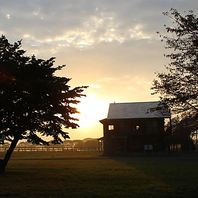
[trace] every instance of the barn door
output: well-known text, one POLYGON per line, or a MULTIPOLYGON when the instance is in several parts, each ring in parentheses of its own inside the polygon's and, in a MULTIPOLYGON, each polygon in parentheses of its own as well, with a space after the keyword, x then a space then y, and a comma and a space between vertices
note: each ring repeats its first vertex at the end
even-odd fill
POLYGON ((115 153, 117 154, 122 153, 126 153, 126 140, 124 139, 116 139, 118 140, 114 140, 114 145, 115 153))

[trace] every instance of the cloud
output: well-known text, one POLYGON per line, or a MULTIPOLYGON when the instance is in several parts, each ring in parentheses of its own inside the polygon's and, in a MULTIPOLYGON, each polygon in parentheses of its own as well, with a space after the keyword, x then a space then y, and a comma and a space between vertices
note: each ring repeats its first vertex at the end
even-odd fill
POLYGON ((95 85, 91 84, 90 87, 90 88, 94 88, 99 89, 101 87, 99 85, 95 85))
POLYGON ((109 77, 105 77, 107 78, 103 78, 96 81, 100 82, 104 82, 115 81, 115 78, 109 77))
MULTIPOLYGON (((107 1, 103 0, 88 1, 88 0, 83 1, 79 0, 73 1, 68 0, 48 1, 43 0, 31 1, 21 0, 20 3, 13 0, 1 2, 1 9, 0 13, 1 19, 0 29, 9 37, 20 39, 22 38, 27 39, 31 38, 31 43, 35 43, 42 45, 45 43, 55 43, 59 45, 73 45, 80 49, 90 47, 92 47, 100 42, 111 42, 116 41, 120 43, 129 41, 135 39, 139 40, 144 39, 150 39, 156 37, 155 32, 162 29, 165 19, 161 12, 169 10, 172 7, 177 7, 185 9, 190 8, 190 4, 197 5, 196 1, 191 0, 187 2, 179 0, 172 1, 156 0, 146 1, 148 0, 137 0, 133 1, 127 0, 124 3, 119 0, 111 0, 107 1), (31 35, 27 38, 22 35, 31 35)), ((194 9, 197 7, 191 7, 194 9)))
MULTIPOLYGON (((73 1, 69 0, 22 0, 18 1, 14 0, 0 0, 1 5, 0 14, 0 34, 4 34, 12 42, 22 39, 22 47, 27 50, 26 55, 36 54, 37 58, 47 59, 51 57, 56 57, 55 66, 60 65, 68 65, 62 70, 57 72, 57 75, 73 78, 69 83, 71 87, 82 85, 91 85, 85 92, 87 94, 96 94, 100 100, 113 101, 145 101, 159 99, 155 96, 151 96, 150 88, 152 81, 156 77, 154 71, 164 71, 164 66, 169 61, 162 56, 166 52, 164 48, 165 43, 161 43, 156 31, 165 33, 164 24, 172 25, 171 19, 162 15, 162 12, 169 11, 172 6, 183 14, 183 11, 193 10, 195 14, 198 14, 198 0, 127 0, 123 1, 119 0, 77 0, 73 1)), ((101 134, 101 130, 96 133, 101 134)))
POLYGON ((150 0, 149 2, 146 0, 127 0, 123 2, 119 0, 102 0, 86 1, 78 0, 74 1, 66 0, 49 1, 43 0, 30 1, 22 0, 18 2, 11 0, 7 1, 1 1, 1 7, 0 14, 1 20, 0 27, 1 33, 5 34, 11 42, 18 40, 23 39, 22 43, 25 50, 27 50, 27 54, 35 54, 37 57, 46 59, 52 56, 57 57, 55 65, 60 65, 65 64, 68 66, 58 74, 73 77, 71 82, 74 86, 80 84, 88 84, 100 86, 100 91, 110 89, 111 93, 125 84, 128 83, 126 90, 133 90, 133 87, 147 86, 141 81, 134 79, 138 76, 143 76, 147 82, 152 81, 156 70, 163 70, 163 66, 166 62, 163 56, 165 52, 163 45, 156 34, 156 31, 164 31, 163 23, 170 23, 170 19, 162 15, 162 11, 167 11, 172 7, 178 8, 181 13, 185 10, 194 9, 196 15, 198 4, 196 0, 189 0, 188 2, 183 0, 150 0), (121 77, 128 75, 128 81, 121 77), (115 86, 113 89, 109 86, 115 86))

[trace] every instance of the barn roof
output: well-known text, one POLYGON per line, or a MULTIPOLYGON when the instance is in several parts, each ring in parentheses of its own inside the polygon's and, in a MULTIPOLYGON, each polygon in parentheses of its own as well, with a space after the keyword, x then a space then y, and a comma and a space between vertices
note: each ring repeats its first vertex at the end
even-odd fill
POLYGON ((159 110, 152 111, 151 109, 155 108, 158 106, 159 102, 133 102, 129 103, 110 103, 109 108, 107 119, 123 119, 142 118, 169 118, 170 116, 170 112, 167 110, 169 109, 161 110, 163 109, 159 110))

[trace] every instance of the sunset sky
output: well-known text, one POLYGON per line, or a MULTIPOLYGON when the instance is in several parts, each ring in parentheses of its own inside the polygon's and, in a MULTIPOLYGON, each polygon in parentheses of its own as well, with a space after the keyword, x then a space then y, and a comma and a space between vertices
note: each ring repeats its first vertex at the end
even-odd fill
POLYGON ((152 96, 150 88, 153 80, 156 76, 155 71, 164 71, 164 65, 170 61, 163 57, 165 43, 160 42, 160 39, 156 32, 165 33, 164 24, 172 25, 172 21, 161 13, 171 10, 172 7, 177 9, 183 15, 185 11, 193 10, 196 15, 198 15, 198 0, 55 0, 0 0, 0 33, 5 35, 11 43, 22 39, 22 47, 27 50, 26 55, 30 55, 35 54, 37 58, 48 59, 51 57, 56 57, 55 66, 67 64, 67 66, 60 72, 56 74, 72 78, 69 84, 72 87, 83 85, 87 85, 90 87, 84 93, 88 96, 82 99, 82 103, 78 107, 81 112, 79 116, 81 128, 74 130, 68 129, 71 139, 98 138, 103 137, 102 125, 99 121, 107 116, 109 102, 125 102, 154 101, 158 100, 158 96, 152 96))

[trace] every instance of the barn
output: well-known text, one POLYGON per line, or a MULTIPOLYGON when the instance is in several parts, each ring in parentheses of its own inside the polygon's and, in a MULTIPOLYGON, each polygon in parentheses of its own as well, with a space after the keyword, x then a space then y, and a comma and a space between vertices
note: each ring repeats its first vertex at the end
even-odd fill
POLYGON ((109 108, 108 114, 107 118, 100 120, 103 125, 103 137, 99 139, 101 146, 103 144, 104 154, 108 155, 131 154, 149 154, 163 153, 167 151, 168 146, 168 142, 170 135, 170 130, 165 130, 165 122, 171 123, 171 116, 170 111, 166 108, 158 108, 160 103, 158 102, 133 102, 129 103, 110 103, 109 108))

